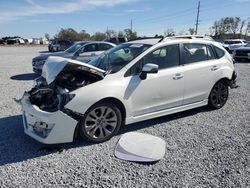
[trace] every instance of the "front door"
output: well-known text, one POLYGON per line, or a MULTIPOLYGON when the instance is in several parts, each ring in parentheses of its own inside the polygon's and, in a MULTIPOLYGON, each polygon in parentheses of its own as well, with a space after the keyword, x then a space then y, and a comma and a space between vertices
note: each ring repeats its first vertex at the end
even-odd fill
POLYGON ((182 71, 183 67, 179 63, 179 44, 174 44, 172 45, 165 46, 151 52, 145 56, 133 66, 129 70, 125 78, 127 83, 127 87, 125 92, 124 99, 128 100, 130 111, 132 112, 131 116, 138 116, 159 111, 170 108, 176 107, 182 105, 184 81, 183 80, 182 71), (146 80, 140 80, 139 73, 144 65, 149 63, 156 64, 160 67, 158 73, 154 74, 148 74, 146 80))

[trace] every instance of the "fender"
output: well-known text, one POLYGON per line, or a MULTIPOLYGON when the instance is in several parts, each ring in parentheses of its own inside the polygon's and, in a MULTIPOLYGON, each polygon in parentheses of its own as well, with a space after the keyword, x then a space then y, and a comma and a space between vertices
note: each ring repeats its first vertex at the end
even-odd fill
POLYGON ((75 96, 69 103, 65 105, 65 108, 81 114, 85 114, 86 111, 93 105, 97 102, 105 98, 115 98, 121 101, 124 105, 127 110, 126 103, 124 100, 123 95, 126 89, 125 82, 121 82, 121 80, 116 79, 116 75, 108 75, 102 80, 78 89, 72 92, 75 96))

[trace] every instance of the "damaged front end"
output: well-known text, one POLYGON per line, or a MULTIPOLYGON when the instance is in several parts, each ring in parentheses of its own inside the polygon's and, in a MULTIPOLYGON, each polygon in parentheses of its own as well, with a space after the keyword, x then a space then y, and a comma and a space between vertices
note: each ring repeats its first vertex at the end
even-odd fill
POLYGON ((71 142, 73 141, 75 128, 81 115, 64 108, 65 105, 75 97, 74 90, 83 87, 101 80, 104 78, 104 71, 87 64, 76 61, 58 57, 50 57, 44 66, 42 76, 34 80, 34 87, 29 91, 25 93, 21 101, 23 112, 23 118, 25 133, 39 141, 48 144, 71 142))

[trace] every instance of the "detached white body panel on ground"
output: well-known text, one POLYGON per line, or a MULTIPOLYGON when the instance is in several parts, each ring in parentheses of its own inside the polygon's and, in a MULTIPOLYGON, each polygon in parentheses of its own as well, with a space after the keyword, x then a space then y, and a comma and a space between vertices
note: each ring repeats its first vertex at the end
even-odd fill
POLYGON ((165 155, 166 145, 165 141, 161 138, 152 135, 140 133, 132 132, 131 133, 127 133, 123 135, 122 136, 118 142, 114 153, 117 158, 124 160, 140 162, 153 162, 161 160, 164 156, 165 155))

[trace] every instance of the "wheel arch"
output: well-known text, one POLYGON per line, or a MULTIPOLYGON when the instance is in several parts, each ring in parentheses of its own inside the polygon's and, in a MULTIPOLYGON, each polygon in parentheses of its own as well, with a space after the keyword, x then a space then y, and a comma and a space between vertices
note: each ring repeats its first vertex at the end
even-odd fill
POLYGON ((225 82, 229 87, 230 85, 230 79, 228 77, 225 77, 221 78, 214 83, 210 89, 208 94, 207 97, 208 99, 210 95, 212 90, 217 83, 221 81, 225 82))
POLYGON ((229 86, 230 79, 228 77, 224 77, 220 79, 213 85, 213 86, 217 84, 218 82, 223 81, 224 82, 229 86))
POLYGON ((106 101, 113 103, 118 107, 121 112, 122 117, 122 121, 123 125, 125 123, 126 115, 126 109, 123 103, 118 99, 114 97, 107 97, 105 98, 104 98, 100 100, 94 104, 92 105, 94 105, 100 102, 105 102, 103 101, 108 102, 106 101))

